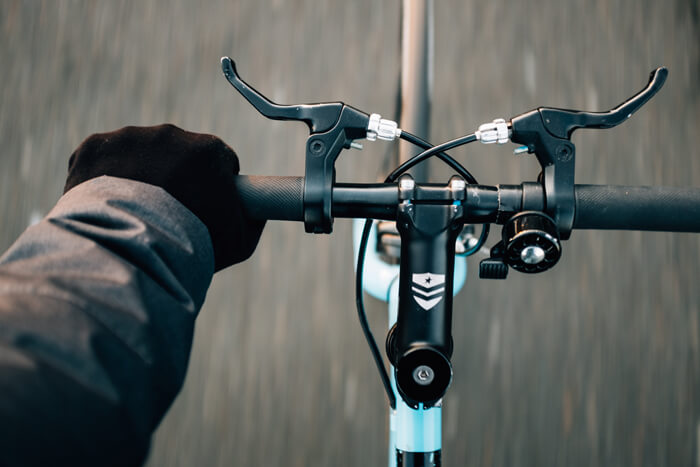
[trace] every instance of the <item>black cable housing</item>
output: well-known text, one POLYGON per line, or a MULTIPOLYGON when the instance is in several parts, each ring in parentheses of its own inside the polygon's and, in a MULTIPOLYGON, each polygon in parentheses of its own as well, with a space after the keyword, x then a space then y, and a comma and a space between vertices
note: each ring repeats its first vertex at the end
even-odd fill
MULTIPOLYGON (((471 173, 458 162, 443 151, 457 146, 450 146, 439 150, 437 154, 433 153, 425 156, 425 152, 433 149, 433 145, 426 141, 408 132, 402 131, 399 137, 421 148, 426 150, 424 153, 418 154, 394 170, 394 172, 401 169, 399 175, 414 166, 431 156, 435 155, 452 168, 469 183, 476 184, 477 182, 471 173), (408 164, 407 168, 402 168, 408 164)), ((460 138, 439 146, 451 143, 462 139, 460 138)), ((457 144, 457 145, 466 144, 472 140, 457 144)), ((477 138, 473 135, 469 135, 467 138, 474 136, 474 142, 477 138)))

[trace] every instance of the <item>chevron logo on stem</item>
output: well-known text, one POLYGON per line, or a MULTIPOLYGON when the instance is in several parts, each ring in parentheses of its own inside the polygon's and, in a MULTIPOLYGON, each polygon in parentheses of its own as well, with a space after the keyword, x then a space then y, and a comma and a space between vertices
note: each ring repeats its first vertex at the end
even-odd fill
POLYGON ((413 285, 411 290, 414 292, 413 297, 417 304, 422 308, 427 311, 436 306, 443 298, 445 289, 444 285, 445 281, 445 274, 434 274, 429 272, 420 274, 412 274, 413 285))

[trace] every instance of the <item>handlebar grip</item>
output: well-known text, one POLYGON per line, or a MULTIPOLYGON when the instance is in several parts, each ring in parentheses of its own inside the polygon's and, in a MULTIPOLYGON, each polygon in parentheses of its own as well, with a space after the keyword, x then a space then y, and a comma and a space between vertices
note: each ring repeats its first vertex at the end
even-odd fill
POLYGON ((641 230, 650 231, 685 232, 700 232, 700 188, 685 188, 642 186, 583 185, 575 185, 575 200, 576 206, 574 224, 575 229, 641 230))
POLYGON ((304 189, 304 178, 291 176, 260 176, 238 175, 235 182, 242 202, 244 211, 250 218, 264 220, 279 220, 304 221, 303 199, 304 189))

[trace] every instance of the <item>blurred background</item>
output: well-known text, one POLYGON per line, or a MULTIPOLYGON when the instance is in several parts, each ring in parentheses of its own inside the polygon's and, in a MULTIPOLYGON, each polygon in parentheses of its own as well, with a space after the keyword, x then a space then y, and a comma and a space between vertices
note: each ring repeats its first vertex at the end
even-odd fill
MULTIPOLYGON (((192 131, 216 133, 237 150, 245 174, 303 175, 305 125, 265 120, 232 89, 220 72, 219 57, 232 55, 242 76, 270 98, 283 103, 341 100, 365 111, 394 116, 399 67, 399 1, 351 1, 68 1, 0 0, 0 250, 4 251, 28 225, 45 215, 61 194, 69 155, 87 135, 126 126, 170 122, 192 131)), ((477 279, 478 257, 470 262, 470 278, 454 307, 454 381, 444 403, 444 465, 503 466, 567 465, 700 466, 700 236, 684 234, 578 231, 564 245, 564 256, 555 269, 534 278, 512 272, 506 282, 477 279)), ((199 319, 186 384, 155 435, 148 466, 295 465, 385 465, 387 438, 386 399, 355 316, 350 221, 337 220, 333 236, 305 235, 301 224, 269 223, 253 258, 216 276, 199 319)), ((443 0, 435 4, 435 69, 431 141, 439 142, 471 132, 480 124, 498 117, 506 118, 541 105, 604 111, 641 89, 653 67, 666 64, 671 73, 663 90, 628 122, 614 130, 577 132, 577 182, 641 185, 700 186, 700 152, 696 140, 700 127, 700 25, 698 0, 489 1, 443 0)), ((513 156, 511 147, 469 147, 453 152, 483 183, 515 183, 536 178, 539 168, 531 156, 513 156)), ((342 155, 336 167, 341 181, 375 181, 381 174, 388 143, 376 143, 342 155)), ((386 317, 383 304, 366 298, 377 338, 383 343, 386 317)), ((435 180, 446 181, 450 173, 435 165, 435 180)))

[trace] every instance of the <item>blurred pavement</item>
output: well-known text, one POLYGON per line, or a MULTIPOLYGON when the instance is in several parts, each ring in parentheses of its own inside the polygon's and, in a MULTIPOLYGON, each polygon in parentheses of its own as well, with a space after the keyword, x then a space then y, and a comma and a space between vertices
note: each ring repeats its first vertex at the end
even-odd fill
MULTIPOLYGON (((87 135, 124 126, 171 122, 189 130, 218 134, 238 151, 244 173, 302 175, 306 126, 264 119, 233 90, 220 73, 219 56, 232 55, 242 76, 270 98, 282 103, 341 100, 366 111, 392 116, 398 75, 399 1, 147 1, 0 0, 0 142, 0 251, 4 251, 28 224, 44 215, 60 196, 69 155, 87 135)), ((580 231, 564 244, 564 257, 554 270, 533 278, 512 272, 507 281, 478 281, 474 259, 469 282, 456 301, 454 312, 454 381, 445 403, 443 460, 446 466, 700 466, 700 235, 580 231)), ((385 464, 387 422, 385 397, 359 327, 354 306, 350 221, 338 220, 332 236, 306 236, 300 224, 269 223, 253 259, 217 275, 199 319, 186 385, 156 434, 148 466, 348 466, 385 464)), ((699 1, 472 1, 436 1, 436 59, 432 142, 456 138, 497 117, 507 118, 540 105, 605 110, 642 88, 652 68, 664 64, 671 72, 664 89, 627 123, 613 130, 576 132, 578 183, 700 185, 700 79, 699 1)), ((484 184, 513 183, 536 178, 538 166, 532 157, 512 156, 512 147, 471 147, 454 153, 484 184)), ((387 143, 375 143, 342 155, 337 165, 341 181, 375 181, 380 173, 387 143)), ((383 304, 367 299, 376 335, 383 342, 383 304)), ((436 179, 447 180, 448 171, 436 167, 436 179)))

